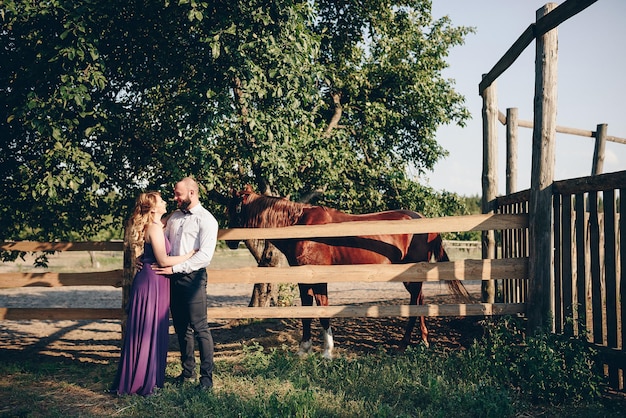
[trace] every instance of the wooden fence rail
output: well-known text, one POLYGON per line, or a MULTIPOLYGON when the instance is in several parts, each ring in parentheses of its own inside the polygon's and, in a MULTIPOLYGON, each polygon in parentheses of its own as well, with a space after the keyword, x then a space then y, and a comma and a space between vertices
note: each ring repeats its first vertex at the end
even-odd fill
MULTIPOLYGON (((213 283, 235 283, 242 284, 263 283, 370 282, 467 280, 528 279, 528 258, 504 260, 462 260, 450 262, 379 265, 305 266, 282 268, 263 268, 253 267, 212 270, 209 281, 213 283)), ((448 232, 494 228, 527 228, 528 219, 527 215, 495 215, 491 214, 401 221, 355 222, 307 227, 296 226, 281 228, 253 229, 224 229, 219 231, 218 239, 251 239, 346 236, 385 233, 424 233, 443 230, 448 232)), ((401 305, 390 307, 377 306, 355 307, 350 306, 249 308, 233 307, 209 308, 208 313, 211 318, 292 318, 328 316, 399 316, 422 315, 436 316, 445 315, 493 315, 524 312, 524 304, 471 304, 469 305, 416 306, 401 305)), ((0 288, 35 286, 45 287, 95 285, 121 286, 124 270, 113 270, 108 272, 86 273, 0 273, 0 288)), ((50 309, 0 308, 0 319, 109 319, 122 317, 122 309, 50 309)), ((0 245, 0 250, 45 251, 55 249, 88 251, 94 249, 86 243, 5 242, 0 245)), ((94 248, 104 248, 108 250, 123 250, 123 244, 118 242, 110 245, 95 244, 94 248)))
MULTIPOLYGON (((584 129, 561 126, 557 125, 555 128, 555 132, 584 137, 595 138, 598 136, 598 132, 584 129)), ((514 124, 519 127, 534 129, 534 124, 532 121, 524 120, 515 118, 514 124)), ((606 135, 605 137, 606 141, 624 144, 626 144, 626 138, 606 135)), ((503 125, 508 126, 511 121, 507 117, 503 112, 499 111, 498 114, 498 121, 503 125)))
MULTIPOLYGON (((209 282, 213 284, 235 282, 239 284, 299 282, 300 283, 340 282, 429 282, 447 280, 488 280, 505 278, 514 279, 527 279, 527 258, 512 259, 476 260, 463 260, 448 262, 431 263, 427 262, 389 265, 373 264, 326 266, 309 265, 293 267, 276 267, 272 268, 246 267, 235 269, 227 269, 211 270, 209 282)), ((31 287, 91 286, 96 285, 120 287, 123 273, 122 269, 103 272, 75 273, 0 273, 0 288, 31 287)))

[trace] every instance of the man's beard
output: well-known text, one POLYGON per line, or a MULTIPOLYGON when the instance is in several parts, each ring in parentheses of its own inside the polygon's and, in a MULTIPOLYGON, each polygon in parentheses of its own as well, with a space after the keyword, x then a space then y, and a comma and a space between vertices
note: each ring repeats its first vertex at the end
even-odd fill
POLYGON ((187 210, 191 202, 188 198, 187 200, 185 200, 181 201, 179 205, 179 209, 183 210, 187 210))

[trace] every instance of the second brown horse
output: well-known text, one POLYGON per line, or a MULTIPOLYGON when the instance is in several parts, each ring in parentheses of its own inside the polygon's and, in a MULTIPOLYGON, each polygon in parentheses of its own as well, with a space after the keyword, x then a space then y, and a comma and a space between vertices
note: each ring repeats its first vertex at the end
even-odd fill
MULTIPOLYGON (((390 264, 399 264, 429 261, 450 261, 442 245, 441 235, 437 233, 423 234, 393 234, 367 235, 351 237, 292 239, 280 239, 270 240, 286 257, 290 266, 311 265, 390 264)), ((357 215, 348 214, 331 208, 294 202, 283 198, 260 195, 256 193, 248 186, 242 191, 233 193, 228 209, 231 228, 259 228, 282 227, 294 225, 315 225, 344 222, 418 219, 424 217, 416 212, 405 210, 397 210, 357 215)), ((314 299, 318 306, 328 306, 327 283, 309 284, 300 283, 299 288, 302 306, 312 306, 314 299)), ((329 318, 321 318, 320 322, 324 330, 324 357, 331 358, 334 344, 329 318)), ((403 282, 410 295, 410 305, 423 304, 422 282, 403 282)), ((311 352, 311 319, 302 319, 303 331, 299 354, 305 354, 311 352)), ((400 344, 403 349, 410 344, 412 331, 415 325, 416 317, 410 317, 400 344)), ((460 281, 446 281, 452 292, 465 298, 469 296, 460 281)), ((428 331, 426 327, 424 317, 420 317, 421 340, 428 345, 428 331)), ((230 249, 238 248, 239 241, 226 241, 230 249)))

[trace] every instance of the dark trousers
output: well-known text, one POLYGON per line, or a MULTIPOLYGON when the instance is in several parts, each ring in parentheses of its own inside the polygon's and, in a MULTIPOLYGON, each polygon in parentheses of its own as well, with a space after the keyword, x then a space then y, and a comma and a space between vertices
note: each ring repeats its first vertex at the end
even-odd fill
POLYGON ((206 292, 207 280, 207 273, 205 268, 188 274, 175 274, 171 276, 171 298, 170 305, 174 327, 178 338, 181 354, 181 359, 183 370, 183 375, 187 377, 195 376, 194 337, 198 341, 200 356, 200 384, 207 386, 212 386, 214 344, 207 320, 207 296, 206 292))

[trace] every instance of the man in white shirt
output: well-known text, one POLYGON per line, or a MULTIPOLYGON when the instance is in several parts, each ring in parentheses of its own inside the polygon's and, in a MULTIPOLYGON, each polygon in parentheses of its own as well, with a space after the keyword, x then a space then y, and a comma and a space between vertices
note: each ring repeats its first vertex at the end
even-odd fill
POLYGON ((200 204, 198 183, 188 176, 175 184, 174 195, 179 210, 175 211, 168 220, 164 231, 171 244, 170 255, 175 256, 197 249, 196 253, 186 261, 171 267, 154 269, 157 273, 170 276, 171 294, 170 306, 174 327, 178 337, 183 371, 177 379, 181 382, 196 381, 194 336, 198 341, 200 356, 200 370, 199 389, 212 390, 212 384, 214 344, 207 320, 207 274, 206 269, 214 254, 219 226, 214 216, 200 204))

